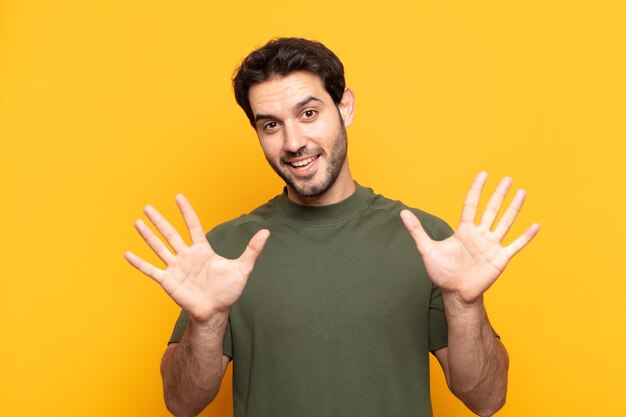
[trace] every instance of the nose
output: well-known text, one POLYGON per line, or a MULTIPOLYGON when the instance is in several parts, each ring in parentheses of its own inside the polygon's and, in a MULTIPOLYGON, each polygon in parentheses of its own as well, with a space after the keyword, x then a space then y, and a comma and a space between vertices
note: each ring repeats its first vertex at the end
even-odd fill
POLYGON ((302 149, 306 147, 307 143, 307 137, 297 125, 293 123, 286 123, 283 130, 284 134, 284 142, 283 147, 286 152, 295 153, 302 149))

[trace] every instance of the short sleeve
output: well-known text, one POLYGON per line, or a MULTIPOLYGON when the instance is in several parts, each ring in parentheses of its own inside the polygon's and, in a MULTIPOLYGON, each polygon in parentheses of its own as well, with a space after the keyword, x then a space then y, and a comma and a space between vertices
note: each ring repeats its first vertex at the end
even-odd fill
POLYGON ((232 336, 231 323, 229 318, 227 325, 227 326, 224 337, 223 346, 223 354, 231 358, 232 360, 233 356, 232 336))
POLYGON ((174 326, 174 328, 168 344, 174 343, 178 343, 182 337, 187 324, 188 318, 187 313, 182 309, 174 326))
POLYGON ((447 323, 444 310, 443 303, 439 288, 433 285, 431 295, 429 314, 429 350, 432 352, 447 346, 448 342, 447 327, 447 323))

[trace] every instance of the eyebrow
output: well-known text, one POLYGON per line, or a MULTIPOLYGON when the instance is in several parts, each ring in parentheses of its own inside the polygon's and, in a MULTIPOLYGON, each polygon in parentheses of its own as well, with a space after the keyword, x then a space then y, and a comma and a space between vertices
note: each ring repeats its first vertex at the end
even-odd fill
MULTIPOLYGON (((321 103, 323 103, 323 101, 322 100, 318 98, 313 96, 310 96, 305 99, 299 102, 293 107, 293 111, 295 111, 299 110, 304 107, 308 104, 313 101, 321 103)), ((272 119, 276 119, 276 117, 270 114, 257 114, 254 119, 256 124, 259 120, 272 119)))
POLYGON ((319 99, 313 96, 309 96, 309 97, 302 101, 298 103, 294 106, 294 110, 298 110, 310 103, 310 102, 315 101, 320 103, 324 103, 319 99))

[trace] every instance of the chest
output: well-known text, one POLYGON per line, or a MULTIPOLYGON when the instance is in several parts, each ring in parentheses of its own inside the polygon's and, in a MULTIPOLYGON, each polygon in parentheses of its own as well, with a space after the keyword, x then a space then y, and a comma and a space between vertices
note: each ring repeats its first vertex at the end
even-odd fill
POLYGON ((330 227, 307 228, 294 225, 273 234, 256 265, 242 296, 233 309, 231 316, 234 332, 241 331, 247 334, 274 334, 278 337, 295 337, 316 332, 327 337, 337 337, 349 333, 384 335, 404 334, 415 331, 417 327, 427 326, 429 304, 432 286, 413 243, 407 233, 400 228, 387 225, 378 228, 330 227))

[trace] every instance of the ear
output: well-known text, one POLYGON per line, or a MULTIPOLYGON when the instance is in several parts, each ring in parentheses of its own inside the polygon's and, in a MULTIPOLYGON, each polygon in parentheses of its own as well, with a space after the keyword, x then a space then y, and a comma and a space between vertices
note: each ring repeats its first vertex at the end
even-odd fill
POLYGON ((351 125, 354 118, 355 106, 355 99, 354 94, 352 90, 347 87, 344 91, 342 98, 338 106, 340 114, 343 120, 345 128, 351 125))

